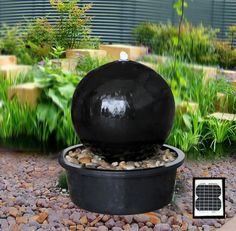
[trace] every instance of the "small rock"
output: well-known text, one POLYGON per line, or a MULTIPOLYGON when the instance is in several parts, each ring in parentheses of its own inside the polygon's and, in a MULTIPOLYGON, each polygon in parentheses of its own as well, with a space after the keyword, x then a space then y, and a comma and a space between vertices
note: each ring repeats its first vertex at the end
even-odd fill
POLYGON ((119 227, 122 228, 125 224, 123 221, 119 220, 117 221, 116 222, 115 227, 119 227))
POLYGON ((149 221, 145 223, 147 224, 146 225, 149 227, 153 227, 153 224, 149 221))
POLYGON ((28 220, 28 218, 23 216, 19 217, 16 217, 16 223, 19 224, 27 224, 28 220))
POLYGON ((115 167, 116 167, 120 164, 117 162, 112 162, 112 164, 111 165, 115 167))
POLYGON ((9 228, 9 226, 7 220, 5 219, 0 218, 0 226, 2 230, 8 230, 9 228))
POLYGON ((80 224, 76 224, 78 225, 76 226, 77 230, 82 231, 84 230, 84 226, 80 224))
POLYGON ((86 226, 85 231, 97 231, 97 227, 87 227, 86 226))
POLYGON ((134 223, 130 225, 132 226, 131 227, 130 231, 138 231, 139 229, 139 228, 138 224, 134 223))
POLYGON ((208 225, 204 225, 202 226, 203 230, 204 231, 210 231, 210 226, 208 225))
POLYGON ((114 227, 113 226, 112 231, 122 231, 122 228, 118 227, 114 227))
POLYGON ((96 224, 102 219, 103 215, 99 215, 98 217, 94 216, 97 217, 89 224, 92 226, 94 226, 96 224))
POLYGON ((105 226, 99 226, 97 230, 98 231, 108 231, 108 228, 105 226))
POLYGON ((80 222, 80 216, 81 216, 79 212, 73 212, 71 216, 70 217, 70 218, 73 222, 78 223, 80 222))
POLYGON ((130 170, 135 169, 135 166, 133 161, 128 161, 126 164, 125 169, 130 170))
POLYGON ((105 215, 102 217, 102 221, 105 222, 109 220, 110 219, 110 215, 105 215))
POLYGON ((90 213, 90 212, 86 214, 88 221, 89 222, 90 222, 96 219, 96 215, 94 213, 90 213))
POLYGON ((63 224, 66 226, 73 226, 76 224, 74 222, 68 219, 63 219, 63 224))
POLYGON ((16 217, 18 213, 18 210, 14 207, 10 207, 9 210, 9 214, 14 217, 16 217))
POLYGON ((182 231, 179 225, 172 225, 172 230, 175 231, 182 231))
POLYGON ((71 226, 69 228, 70 231, 76 231, 77 230, 77 226, 75 225, 71 226))
POLYGON ((162 215, 161 217, 161 221, 162 223, 166 223, 168 219, 168 217, 166 215, 162 215))
POLYGON ((178 216, 174 217, 174 219, 173 223, 176 225, 177 225, 181 226, 182 224, 182 216, 180 215, 176 215, 178 216))
POLYGON ((144 226, 140 228, 139 231, 152 231, 152 229, 146 226, 144 226))
POLYGON ((184 222, 183 223, 181 227, 181 230, 183 231, 187 231, 188 229, 188 223, 184 222))
POLYGON ((203 220, 201 219, 194 219, 193 222, 194 225, 200 227, 204 224, 203 220))
POLYGON ((216 228, 220 228, 222 225, 220 223, 216 222, 214 222, 214 227, 216 228))
POLYGON ((123 227, 124 230, 130 230, 131 228, 130 224, 125 224, 123 227))
POLYGON ((8 216, 7 219, 7 223, 8 221, 9 225, 15 224, 16 222, 15 218, 11 216, 8 216))
POLYGON ((161 223, 161 221, 159 217, 158 218, 157 214, 153 213, 147 213, 147 214, 149 217, 149 221, 153 224, 155 225, 161 223))
POLYGON ((36 201, 36 205, 39 207, 47 208, 49 205, 47 200, 45 199, 39 199, 36 201))
POLYGON ((87 218, 88 217, 84 216, 80 218, 79 222, 82 224, 87 224, 88 222, 87 218))
POLYGON ((171 229, 170 225, 168 224, 159 224, 155 225, 155 226, 153 230, 156 231, 170 231, 171 229))
POLYGON ((106 227, 108 227, 110 229, 115 226, 115 222, 113 218, 111 218, 105 223, 106 227))
POLYGON ((37 222, 41 224, 47 219, 48 215, 48 213, 47 212, 43 212, 39 214, 37 219, 36 220, 37 222))
POLYGON ((134 215, 133 218, 136 222, 140 222, 145 223, 151 219, 148 218, 150 217, 144 214, 140 214, 138 215, 134 215))
POLYGON ((86 164, 91 163, 91 158, 89 157, 83 157, 79 159, 79 163, 82 164, 86 164))
POLYGON ((131 215, 128 215, 124 216, 124 221, 129 224, 131 224, 133 220, 133 216, 131 215))
POLYGON ((19 226, 17 224, 14 224, 10 225, 9 231, 19 231, 19 226))

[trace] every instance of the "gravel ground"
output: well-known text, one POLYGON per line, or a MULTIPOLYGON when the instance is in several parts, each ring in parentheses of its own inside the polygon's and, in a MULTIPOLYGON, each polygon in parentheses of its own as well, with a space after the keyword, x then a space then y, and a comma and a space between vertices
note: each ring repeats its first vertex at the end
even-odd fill
POLYGON ((236 163, 235 159, 229 158, 225 160, 210 162, 194 162, 186 161, 184 165, 178 170, 177 179, 177 191, 172 204, 158 211, 139 215, 125 216, 113 216, 91 213, 80 209, 73 205, 68 195, 61 192, 56 186, 56 182, 59 174, 62 170, 56 159, 49 158, 34 154, 26 154, 1 151, 0 154, 0 230, 5 231, 9 230, 14 231, 20 230, 24 231, 33 230, 68 230, 105 231, 110 230, 115 231, 128 230, 135 231, 139 230, 141 231, 196 230, 215 230, 220 227, 225 223, 226 219, 192 219, 192 176, 221 176, 226 177, 226 214, 227 218, 233 217, 236 211, 236 163))

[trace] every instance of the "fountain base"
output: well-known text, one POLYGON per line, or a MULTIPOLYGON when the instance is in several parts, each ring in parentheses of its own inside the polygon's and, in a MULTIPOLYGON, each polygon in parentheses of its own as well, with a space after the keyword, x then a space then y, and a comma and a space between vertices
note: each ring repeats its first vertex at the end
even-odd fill
POLYGON ((59 157, 59 162, 65 170, 66 168, 69 192, 72 202, 81 208, 90 211, 104 214, 121 215, 135 214, 153 211, 161 208, 170 203, 173 195, 177 168, 183 163, 185 155, 182 151, 174 147, 167 145, 163 145, 162 149, 168 148, 171 151, 176 153, 177 157, 174 161, 159 167, 146 169, 122 170, 109 170, 85 168, 67 161, 65 157, 67 153, 84 146, 80 144, 66 148, 61 153, 59 157))

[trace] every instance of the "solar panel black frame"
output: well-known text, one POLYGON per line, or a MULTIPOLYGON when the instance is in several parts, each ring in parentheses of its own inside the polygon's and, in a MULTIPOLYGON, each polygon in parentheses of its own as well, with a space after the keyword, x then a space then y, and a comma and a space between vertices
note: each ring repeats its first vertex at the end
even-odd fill
POLYGON ((225 217, 225 178, 223 177, 194 177, 193 180, 193 191, 192 189, 193 197, 192 209, 193 213, 193 218, 199 218, 204 219, 204 218, 208 219, 209 218, 220 219, 224 219, 225 217), (198 180, 222 180, 222 201, 223 211, 223 215, 221 216, 215 215, 217 216, 208 215, 210 216, 205 216, 195 215, 195 181, 198 180))

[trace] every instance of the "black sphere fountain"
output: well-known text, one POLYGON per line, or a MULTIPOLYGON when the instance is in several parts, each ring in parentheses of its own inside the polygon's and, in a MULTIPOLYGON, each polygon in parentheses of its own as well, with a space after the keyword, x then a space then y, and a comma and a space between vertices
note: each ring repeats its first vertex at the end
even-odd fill
POLYGON ((78 85, 75 91, 72 102, 72 118, 75 129, 83 145, 76 145, 63 150, 59 158, 59 162, 66 170, 69 190, 72 201, 81 208, 98 213, 123 215, 147 212, 156 210, 166 205, 171 201, 174 189, 176 170, 184 162, 184 153, 178 149, 164 144, 170 132, 173 122, 175 110, 174 99, 170 88, 163 78, 153 70, 139 63, 127 60, 123 52, 120 60, 106 64, 88 73, 78 85), (156 167, 127 169, 110 169, 92 168, 71 162, 66 158, 68 153, 88 148, 96 155, 109 163, 119 163, 132 162, 139 163, 143 160, 152 159, 153 153, 167 150, 174 153, 175 159, 156 167))

